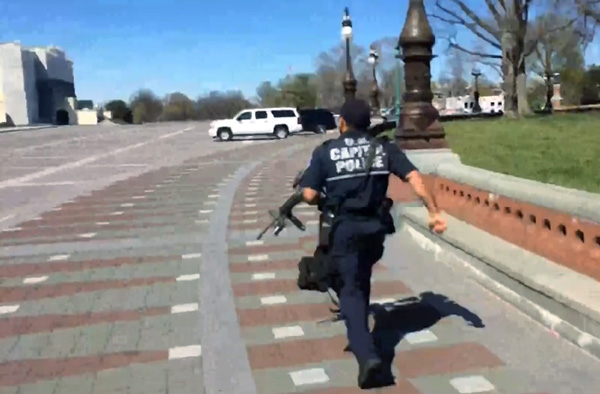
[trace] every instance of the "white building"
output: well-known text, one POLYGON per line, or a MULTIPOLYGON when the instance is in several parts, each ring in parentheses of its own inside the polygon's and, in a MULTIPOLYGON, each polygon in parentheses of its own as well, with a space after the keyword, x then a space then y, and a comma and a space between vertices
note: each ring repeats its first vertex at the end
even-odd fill
MULTIPOLYGON (((465 114, 472 113, 475 102, 474 97, 470 95, 443 98, 438 95, 434 100, 433 105, 437 108, 441 115, 448 115, 464 113, 465 114)), ((480 96, 479 101, 482 113, 487 113, 504 112, 504 94, 501 92, 494 92, 498 94, 487 96, 480 96)))
POLYGON ((8 123, 14 125, 26 125, 40 123, 78 124, 78 115, 74 82, 73 63, 60 48, 52 47, 36 47, 26 48, 17 42, 0 44, 0 123, 8 123))

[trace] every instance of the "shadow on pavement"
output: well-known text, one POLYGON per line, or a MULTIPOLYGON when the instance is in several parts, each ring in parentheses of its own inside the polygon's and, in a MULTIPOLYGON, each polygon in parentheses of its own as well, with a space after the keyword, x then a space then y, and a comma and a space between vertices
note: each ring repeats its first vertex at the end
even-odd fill
POLYGON ((394 378, 391 369, 395 354, 395 348, 406 335, 427 329, 433 326, 442 319, 451 316, 459 316, 470 326, 480 328, 486 327, 480 317, 466 308, 460 305, 441 294, 430 292, 423 292, 417 297, 408 297, 392 303, 371 305, 371 310, 375 321, 375 325, 372 331, 375 343, 378 348, 385 367, 385 375, 382 380, 382 387, 394 384, 394 378))

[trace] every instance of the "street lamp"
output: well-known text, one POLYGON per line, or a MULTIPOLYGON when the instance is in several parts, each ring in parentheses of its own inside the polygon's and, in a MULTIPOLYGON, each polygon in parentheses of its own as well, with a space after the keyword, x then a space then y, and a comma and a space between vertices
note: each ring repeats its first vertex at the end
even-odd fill
POLYGON ((552 73, 551 70, 547 69, 545 78, 546 84, 546 97, 547 99, 543 111, 548 112, 552 112, 553 110, 552 97, 554 96, 553 77, 557 77, 561 74, 557 73, 552 73))
POLYGON ((401 48, 399 44, 395 48, 396 51, 395 58, 399 60, 396 69, 396 74, 395 97, 395 109, 396 125, 398 125, 400 120, 400 95, 401 73, 400 65, 401 55, 401 48))
POLYGON ((379 116, 379 111, 380 107, 378 98, 379 94, 376 73, 376 69, 378 61, 379 56, 375 49, 371 47, 368 59, 369 64, 372 66, 373 78, 371 93, 372 105, 372 109, 373 113, 379 116))
POLYGON ((478 79, 481 75, 481 72, 476 68, 472 71, 471 75, 475 78, 474 99, 475 103, 473 108, 472 113, 480 113, 482 110, 479 103, 479 98, 480 96, 478 86, 478 79))
POLYGON ((342 31, 341 29, 342 38, 345 39, 346 45, 346 71, 345 78, 343 82, 345 100, 347 101, 351 100, 355 98, 356 88, 357 83, 353 72, 351 59, 350 52, 350 44, 352 37, 352 22, 349 13, 348 7, 345 7, 344 12, 342 23, 342 31))

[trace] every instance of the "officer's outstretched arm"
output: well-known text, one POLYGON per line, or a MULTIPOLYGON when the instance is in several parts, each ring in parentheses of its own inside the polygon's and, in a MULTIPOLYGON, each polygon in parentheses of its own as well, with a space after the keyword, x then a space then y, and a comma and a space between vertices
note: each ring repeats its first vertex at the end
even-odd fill
POLYGON ((423 202, 431 215, 439 214, 439 209, 436 203, 435 199, 433 195, 428 189, 425 184, 421 175, 417 170, 413 170, 406 175, 405 178, 412 188, 415 193, 423 202))

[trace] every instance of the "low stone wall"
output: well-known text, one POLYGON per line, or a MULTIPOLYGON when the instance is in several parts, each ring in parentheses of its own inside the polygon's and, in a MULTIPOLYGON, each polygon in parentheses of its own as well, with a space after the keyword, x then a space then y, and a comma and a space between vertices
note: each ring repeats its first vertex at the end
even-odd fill
MULTIPOLYGON (((585 275, 600 281, 600 195, 550 185, 496 173, 456 163, 445 162, 428 169, 427 181, 434 191, 438 203, 445 212, 459 219, 516 245, 585 275)), ((396 201, 411 201, 415 199, 409 188, 396 178, 392 177, 388 194, 396 201)))

